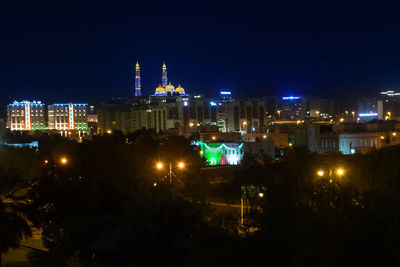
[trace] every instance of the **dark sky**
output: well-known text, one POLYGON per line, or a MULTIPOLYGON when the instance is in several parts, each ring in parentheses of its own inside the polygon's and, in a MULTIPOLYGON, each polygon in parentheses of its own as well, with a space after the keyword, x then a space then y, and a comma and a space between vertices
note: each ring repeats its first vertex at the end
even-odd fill
POLYGON ((9 96, 16 99, 40 99, 46 101, 92 101, 115 96, 127 97, 133 94, 133 73, 136 60, 141 63, 143 92, 149 95, 160 82, 162 61, 166 59, 169 79, 176 85, 180 84, 191 94, 200 92, 210 96, 222 89, 230 89, 237 95, 265 95, 295 93, 324 95, 357 94, 372 94, 382 89, 400 87, 400 6, 380 2, 324 1, 301 3, 305 1, 208 1, 162 2, 145 0, 139 1, 15 1, 2 2, 0 9, 0 97, 6 102, 9 96))

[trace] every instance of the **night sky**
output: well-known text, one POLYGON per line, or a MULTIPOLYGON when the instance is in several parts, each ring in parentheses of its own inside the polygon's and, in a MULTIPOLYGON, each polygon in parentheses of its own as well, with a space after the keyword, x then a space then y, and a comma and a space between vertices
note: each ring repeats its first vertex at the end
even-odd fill
POLYGON ((10 95, 13 99, 38 99, 46 102, 79 101, 100 101, 114 96, 129 97, 133 95, 133 73, 136 60, 140 61, 142 76, 142 85, 144 96, 152 93, 161 80, 161 66, 164 59, 167 63, 169 79, 176 85, 181 84, 190 94, 199 93, 212 96, 222 89, 232 90, 236 95, 308 94, 334 96, 346 93, 355 94, 374 94, 380 90, 390 88, 400 88, 400 29, 399 6, 384 4, 380 1, 373 2, 335 1, 329 4, 325 0, 307 4, 284 1, 256 1, 225 2, 213 1, 159 2, 145 0, 124 2, 112 1, 8 1, 0 6, 0 92, 1 103, 7 102, 10 95))

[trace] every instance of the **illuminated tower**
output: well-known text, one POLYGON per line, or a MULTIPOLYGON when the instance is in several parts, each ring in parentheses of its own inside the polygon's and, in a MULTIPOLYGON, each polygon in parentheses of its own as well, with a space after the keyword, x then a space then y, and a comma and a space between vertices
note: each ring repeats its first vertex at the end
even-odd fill
POLYGON ((162 87, 164 87, 164 88, 168 85, 167 70, 166 65, 164 60, 162 68, 162 87))
POLYGON ((141 95, 141 84, 140 71, 140 67, 138 62, 138 60, 136 64, 135 81, 135 97, 140 97, 141 95))

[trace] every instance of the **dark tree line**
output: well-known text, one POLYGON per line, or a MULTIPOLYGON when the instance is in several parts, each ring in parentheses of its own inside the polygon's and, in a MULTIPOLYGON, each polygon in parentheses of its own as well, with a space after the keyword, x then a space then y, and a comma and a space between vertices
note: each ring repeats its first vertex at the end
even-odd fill
POLYGON ((394 147, 372 152, 371 154, 346 157, 335 155, 322 156, 308 153, 301 149, 288 150, 282 160, 274 162, 262 157, 247 157, 230 182, 221 185, 218 191, 210 191, 209 177, 202 174, 201 168, 205 165, 186 139, 178 137, 155 137, 153 133, 144 131, 127 137, 117 133, 78 143, 57 137, 45 136, 41 138, 39 152, 23 149, 4 149, 0 151, 0 250, 4 252, 18 245, 19 241, 31 234, 31 226, 41 229, 46 252, 30 253, 31 262, 39 266, 296 266, 400 266, 400 164, 400 148, 394 147), (250 213, 253 232, 242 235, 237 212, 216 210, 207 204, 211 194, 220 194, 233 203, 240 199, 243 184, 262 188, 264 196, 250 200, 255 212, 250 213), (156 169, 156 162, 173 163, 185 161, 185 170, 177 170, 172 183, 164 178, 168 169, 156 169), (336 175, 335 170, 340 167, 344 170, 344 175, 336 175), (324 170, 324 176, 317 175, 318 170, 324 170))

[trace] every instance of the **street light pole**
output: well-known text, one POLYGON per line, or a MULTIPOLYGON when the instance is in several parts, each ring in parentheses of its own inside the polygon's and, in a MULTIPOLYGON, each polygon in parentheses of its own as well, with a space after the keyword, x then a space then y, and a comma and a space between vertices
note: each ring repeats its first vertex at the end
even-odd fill
POLYGON ((172 162, 170 162, 169 165, 169 176, 170 184, 172 184, 172 162))

